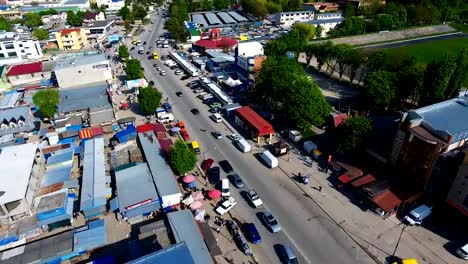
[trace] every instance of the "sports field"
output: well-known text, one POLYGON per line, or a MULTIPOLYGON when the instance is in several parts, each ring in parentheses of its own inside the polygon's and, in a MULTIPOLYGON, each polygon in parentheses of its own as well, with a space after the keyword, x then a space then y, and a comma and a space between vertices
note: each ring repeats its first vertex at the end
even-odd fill
POLYGON ((453 54, 457 53, 464 48, 468 48, 468 37, 462 38, 455 38, 451 39, 428 42, 396 48, 392 48, 383 50, 392 57, 397 56, 413 56, 419 63, 426 64, 433 60, 438 59, 447 54, 453 54))

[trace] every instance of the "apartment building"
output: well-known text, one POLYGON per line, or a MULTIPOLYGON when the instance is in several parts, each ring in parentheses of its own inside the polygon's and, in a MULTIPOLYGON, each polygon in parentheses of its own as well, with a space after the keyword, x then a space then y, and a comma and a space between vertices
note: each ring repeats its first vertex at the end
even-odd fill
POLYGON ((106 10, 106 12, 115 12, 119 10, 126 5, 124 0, 97 0, 95 1, 97 5, 97 6, 102 7, 100 6, 105 6, 106 10))
POLYGON ((20 63, 26 60, 32 60, 39 59, 43 57, 43 53, 38 41, 34 39, 29 36, 20 36, 16 33, 12 32, 0 32, 0 66, 3 65, 15 64, 20 63))
POLYGON ((264 50, 262 44, 256 41, 246 41, 242 42, 239 42, 235 50, 235 56, 236 66, 239 72, 245 75, 254 73, 255 69, 260 68, 261 64, 265 58, 264 54, 264 50))
POLYGON ((315 11, 295 11, 291 12, 286 12, 276 13, 275 16, 275 23, 276 25, 280 25, 286 27, 291 27, 294 23, 299 22, 304 22, 308 21, 313 20, 314 12, 315 11))
POLYGON ((88 45, 88 41, 87 34, 89 34, 88 30, 84 28, 75 28, 71 29, 67 29, 59 30, 61 31, 55 33, 55 35, 59 49, 66 50, 78 50, 82 49, 88 45))

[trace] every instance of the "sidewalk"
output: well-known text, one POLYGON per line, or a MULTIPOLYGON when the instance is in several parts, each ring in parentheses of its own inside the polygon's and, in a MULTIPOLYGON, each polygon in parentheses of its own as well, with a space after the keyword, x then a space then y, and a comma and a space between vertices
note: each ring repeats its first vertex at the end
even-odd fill
POLYGON ((391 216, 385 219, 373 212, 362 210, 348 198, 347 193, 353 193, 345 188, 338 190, 331 183, 336 181, 331 176, 319 171, 316 163, 311 167, 307 165, 302 156, 296 149, 292 149, 289 155, 280 158, 280 169, 278 173, 282 174, 291 178, 291 180, 295 180, 294 176, 299 172, 303 172, 307 173, 311 176, 308 186, 301 183, 297 184, 301 189, 309 195, 313 201, 323 209, 326 214, 330 216, 339 227, 344 231, 354 240, 378 263, 386 263, 385 258, 393 254, 401 233, 401 239, 398 245, 395 255, 401 258, 416 258, 419 263, 460 263, 464 262, 446 250, 443 245, 449 241, 421 227, 407 227, 402 231, 404 226, 395 216, 391 216), (318 191, 320 185, 322 190, 318 191))

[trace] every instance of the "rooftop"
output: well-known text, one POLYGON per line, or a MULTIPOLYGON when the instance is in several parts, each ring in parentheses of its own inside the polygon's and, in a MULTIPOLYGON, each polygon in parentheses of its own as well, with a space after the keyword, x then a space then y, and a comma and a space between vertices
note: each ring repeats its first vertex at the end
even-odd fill
POLYGON ((128 264, 141 264, 164 263, 193 263, 193 260, 185 242, 182 242, 171 246, 149 254, 132 261, 126 263, 128 264))
POLYGON ((151 175, 150 171, 146 163, 141 163, 137 164, 130 164, 127 168, 115 171, 116 184, 119 204, 120 209, 123 210, 125 208, 143 201, 150 199, 154 201, 158 199, 158 196, 151 175))
POLYGON ((176 178, 163 156, 163 151, 153 130, 148 132, 138 134, 138 138, 142 148, 144 155, 149 167, 155 184, 159 195, 161 196, 171 195, 180 193, 180 190, 176 181, 176 178))
POLYGON ((33 63, 17 65, 11 67, 6 75, 9 76, 15 76, 29 74, 42 72, 42 62, 37 62, 33 63))
POLYGON ((4 125, 8 126, 0 130, 0 136, 16 133, 23 132, 28 132, 34 129, 34 125, 32 117, 30 110, 28 106, 21 106, 12 108, 4 109, 0 109, 0 122, 4 125), (10 122, 15 124, 10 126, 10 122))
POLYGON ((86 28, 97 28, 106 27, 114 23, 114 21, 112 20, 105 20, 101 21, 93 21, 88 23, 83 26, 86 28))
POLYGON ((58 32, 62 35, 68 35, 73 32, 79 32, 82 30, 79 28, 72 28, 68 29, 63 29, 58 32))
POLYGON ((22 94, 17 92, 6 93, 5 95, 0 102, 0 109, 9 108, 10 108, 14 107, 22 94))
POLYGON ((19 200, 25 197, 26 192, 32 169, 36 153, 37 145, 36 143, 27 143, 29 144, 18 145, 7 147, 0 149, 0 190, 6 192, 0 196, 0 204, 4 204, 19 200))
POLYGON ((243 106, 245 107, 238 108, 234 111, 236 111, 236 116, 237 116, 251 129, 260 136, 269 135, 267 134, 274 133, 274 131, 273 127, 269 123, 253 110, 248 106, 243 106))
POLYGON ((108 63, 108 61, 104 55, 102 54, 96 54, 92 55, 87 55, 81 56, 69 57, 56 61, 56 63, 52 70, 55 71, 64 70, 62 69, 78 67, 84 65, 95 64, 100 62, 104 63, 108 63))
POLYGON ((68 88, 60 90, 60 102, 58 106, 58 112, 62 112, 64 113, 82 110, 88 110, 88 108, 93 108, 109 106, 111 107, 108 96, 107 91, 108 86, 106 82, 100 82, 92 84, 68 88))
POLYGON ((468 96, 465 96, 452 99, 438 103, 414 110, 410 111, 408 115, 409 120, 421 119, 421 125, 430 130, 435 134, 445 139, 451 137, 450 142, 457 142, 468 138, 468 96))
POLYGON ((180 211, 172 212, 167 214, 168 221, 171 227, 176 243, 185 242, 193 258, 193 263, 198 264, 209 264, 214 262, 201 235, 200 230, 190 210, 182 210, 180 211))

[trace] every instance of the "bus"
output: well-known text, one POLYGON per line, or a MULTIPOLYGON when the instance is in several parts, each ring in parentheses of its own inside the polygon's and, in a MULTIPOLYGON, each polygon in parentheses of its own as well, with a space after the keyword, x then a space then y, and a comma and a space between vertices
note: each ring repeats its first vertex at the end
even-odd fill
POLYGON ((158 52, 154 51, 153 54, 153 59, 156 60, 159 58, 158 52))

